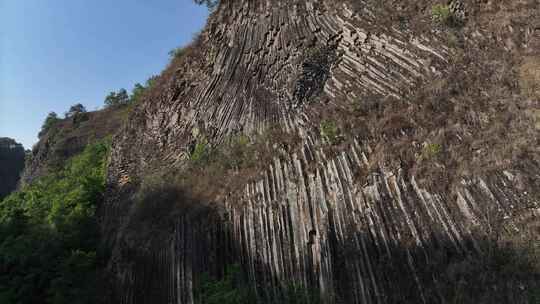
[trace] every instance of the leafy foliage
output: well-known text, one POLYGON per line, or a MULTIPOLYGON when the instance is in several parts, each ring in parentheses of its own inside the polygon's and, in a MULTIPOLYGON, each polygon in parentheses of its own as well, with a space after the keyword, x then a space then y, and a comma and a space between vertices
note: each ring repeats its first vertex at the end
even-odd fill
POLYGON ((77 104, 71 106, 68 112, 65 113, 65 117, 68 118, 70 118, 76 116, 77 114, 86 113, 87 111, 85 107, 81 103, 77 103, 77 104))
POLYGON ((192 154, 191 152, 190 160, 196 163, 200 163, 205 161, 208 159, 209 155, 208 143, 203 139, 198 142, 195 144, 192 154))
POLYGON ((157 76, 151 76, 151 77, 147 79, 144 85, 139 83, 136 83, 131 93, 130 100, 131 103, 136 103, 141 100, 142 97, 145 92, 154 85, 157 80, 157 76))
POLYGON ((44 135, 46 133, 55 125, 61 120, 55 112, 50 112, 47 116, 44 122, 38 135, 38 137, 40 137, 44 135))
POLYGON ((130 98, 126 90, 122 88, 117 92, 110 92, 106 97, 104 102, 106 107, 119 106, 126 105, 130 103, 130 98))
POLYGON ((134 86, 133 91, 132 89, 131 101, 134 102, 139 101, 142 96, 144 92, 146 89, 146 87, 139 83, 136 83, 134 86))
POLYGON ((214 9, 219 4, 219 0, 194 0, 195 3, 201 5, 205 5, 210 9, 214 9))
POLYGON ((431 10, 432 20, 436 22, 437 23, 452 26, 450 25, 455 25, 456 21, 449 5, 438 4, 433 6, 431 10))
MULTIPOLYGON (((195 290, 197 303, 206 304, 231 304, 258 303, 257 298, 253 290, 245 280, 242 273, 240 265, 234 264, 232 265, 227 265, 224 276, 220 279, 213 278, 207 273, 203 273, 199 281, 199 286, 195 290)), ((278 296, 280 298, 279 303, 294 304, 316 304, 321 303, 320 294, 319 290, 311 290, 300 284, 293 282, 286 283, 282 294, 278 296)))
POLYGON ((101 200, 105 187, 105 172, 106 158, 109 144, 105 141, 88 146, 84 152, 70 160, 66 167, 59 172, 46 176, 8 197, 0 203, 0 303, 95 303, 96 272, 96 250, 98 238, 98 229, 95 215, 97 203, 101 200))
POLYGON ((424 146, 423 153, 425 158, 433 158, 439 155, 442 151, 442 147, 440 144, 434 143, 429 143, 424 146))
POLYGON ((237 265, 229 265, 226 270, 225 276, 220 280, 213 279, 206 273, 202 275, 200 287, 197 291, 199 299, 198 298, 198 303, 205 304, 233 304, 254 303, 256 302, 254 296, 249 288, 240 286, 241 281, 240 280, 241 276, 240 267, 237 265))
POLYGON ((177 58, 182 56, 184 53, 184 48, 182 47, 178 47, 173 49, 168 53, 171 59, 177 58))
POLYGON ((145 83, 144 85, 140 83, 136 83, 130 94, 123 88, 116 92, 110 92, 106 97, 104 103, 106 108, 113 107, 123 106, 133 104, 140 101, 146 90, 153 86, 156 80, 157 80, 157 76, 151 76, 145 83))
POLYGON ((338 128, 335 122, 331 120, 327 119, 323 120, 320 124, 320 130, 321 136, 325 138, 333 145, 338 143, 340 138, 338 128))

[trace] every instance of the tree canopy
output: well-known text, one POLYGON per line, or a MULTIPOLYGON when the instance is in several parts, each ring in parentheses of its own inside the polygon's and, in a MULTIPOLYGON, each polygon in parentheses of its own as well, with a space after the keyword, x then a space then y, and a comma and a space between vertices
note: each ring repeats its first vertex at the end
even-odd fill
POLYGON ((68 112, 65 113, 65 117, 68 118, 72 117, 78 114, 87 112, 85 107, 81 103, 77 103, 77 104, 71 106, 68 112))
POLYGON ((110 92, 106 97, 104 102, 106 107, 108 107, 126 105, 130 103, 130 98, 127 92, 124 88, 123 88, 116 92, 110 92))
POLYGON ((60 121, 60 119, 57 114, 58 113, 53 112, 49 112, 44 122, 38 135, 38 137, 41 137, 42 136, 52 128, 56 123, 60 121))
POLYGON ((194 0, 195 3, 201 5, 206 5, 209 9, 213 9, 214 8, 219 4, 219 0, 194 0))
POLYGON ((102 199, 105 187, 105 168, 109 145, 108 141, 102 141, 87 147, 83 153, 71 159, 64 169, 44 177, 10 196, 0 202, 0 303, 17 303, 21 304, 40 303, 63 304, 73 303, 82 304, 96 303, 98 276, 96 254, 98 239, 98 228, 95 214, 97 205, 102 199))

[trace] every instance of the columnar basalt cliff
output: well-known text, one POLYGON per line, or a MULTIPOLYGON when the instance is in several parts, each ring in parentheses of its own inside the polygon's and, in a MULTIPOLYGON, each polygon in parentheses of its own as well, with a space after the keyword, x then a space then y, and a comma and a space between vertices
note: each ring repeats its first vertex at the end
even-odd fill
MULTIPOLYGON (((306 1, 222 0, 198 39, 173 61, 131 116, 124 129, 114 138, 108 178, 109 191, 100 215, 105 247, 110 248, 108 267, 114 291, 114 303, 197 303, 197 284, 203 272, 219 277, 227 265, 240 264, 259 302, 284 303, 290 285, 299 286, 325 303, 445 303, 443 281, 438 272, 450 263, 485 253, 485 242, 493 238, 496 224, 506 233, 533 231, 540 215, 538 133, 529 114, 537 100, 533 94, 522 98, 511 67, 523 56, 537 58, 531 46, 538 42, 539 30, 530 12, 538 8, 533 0, 511 8, 515 23, 507 23, 516 35, 496 34, 490 24, 480 21, 498 8, 480 6, 466 14, 462 12, 454 15, 461 28, 449 30, 431 23, 419 6, 417 16, 405 0, 401 11, 391 12, 377 1, 306 1), (168 170, 187 172, 196 145, 216 148, 241 135, 254 142, 262 136, 267 154, 262 153, 249 179, 232 169, 217 184, 238 184, 202 198, 191 194, 189 189, 170 195, 174 180, 148 200, 154 208, 166 208, 155 220, 161 222, 157 234, 137 219, 140 207, 135 194, 149 175, 168 170), (479 21, 473 25, 464 25, 473 12, 479 21)), ((203 177, 191 175, 192 185, 203 177)), ((450 7, 465 10, 467 6, 454 5, 450 7)), ((217 185, 204 184, 209 189, 217 185)))
POLYGON ((24 168, 25 157, 26 153, 22 145, 10 138, 0 138, 0 188, 0 200, 16 189, 21 174, 24 168))

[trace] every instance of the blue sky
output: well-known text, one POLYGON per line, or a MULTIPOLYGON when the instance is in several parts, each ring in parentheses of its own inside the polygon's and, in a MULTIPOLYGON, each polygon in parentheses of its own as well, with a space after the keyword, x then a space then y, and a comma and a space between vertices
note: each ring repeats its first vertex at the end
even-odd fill
POLYGON ((61 115, 73 104, 80 102, 90 111, 102 106, 104 97, 111 91, 123 88, 130 90, 137 81, 143 83, 150 75, 157 74, 167 65, 169 51, 174 48, 189 43, 195 34, 204 26, 208 13, 205 7, 195 5, 192 0, 162 0, 156 1, 138 0, 0 0, 0 137, 11 137, 24 144, 25 148, 30 148, 37 140, 37 135, 47 113, 54 111, 61 115))

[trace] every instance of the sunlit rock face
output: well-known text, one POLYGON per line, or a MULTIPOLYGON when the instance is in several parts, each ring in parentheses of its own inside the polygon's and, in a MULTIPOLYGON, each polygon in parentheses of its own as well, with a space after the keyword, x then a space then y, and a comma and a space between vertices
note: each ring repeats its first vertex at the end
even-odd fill
POLYGON ((481 254, 485 235, 490 231, 484 219, 494 210, 509 229, 519 230, 518 222, 539 217, 538 190, 523 181, 527 178, 538 181, 538 166, 523 171, 501 170, 461 179, 452 185, 422 186, 407 166, 391 167, 370 161, 377 152, 375 144, 361 135, 349 137, 331 151, 326 148, 329 140, 320 133, 320 118, 327 109, 388 98, 399 101, 431 78, 445 76, 450 51, 435 32, 416 33, 406 28, 385 24, 374 8, 361 1, 353 5, 346 1, 222 1, 210 18, 200 37, 187 51, 186 59, 174 61, 164 73, 155 88, 137 108, 124 128, 114 139, 108 179, 109 192, 100 212, 105 242, 111 251, 108 269, 111 275, 115 303, 197 303, 197 282, 203 272, 221 276, 227 264, 240 264, 260 302, 283 303, 289 284, 298 284, 316 293, 323 303, 437 303, 443 301, 437 291, 437 268, 468 255, 481 254), (203 132, 209 144, 217 145, 230 136, 241 134, 251 137, 276 127, 296 140, 297 149, 278 148, 254 181, 248 181, 235 193, 197 204, 197 199, 156 195, 155 206, 172 199, 190 201, 175 217, 173 224, 159 232, 145 231, 142 240, 133 235, 142 228, 133 221, 136 205, 132 197, 139 182, 147 173, 183 167, 188 161, 191 147, 203 132))
POLYGON ((38 142, 34 146, 27 160, 26 166, 21 178, 23 184, 29 184, 43 176, 60 168, 65 165, 70 158, 82 152, 88 144, 112 135, 118 131, 122 124, 128 109, 125 107, 115 107, 102 110, 82 113, 74 117, 62 119, 55 125, 41 135, 38 142))
POLYGON ((21 173, 24 168, 25 156, 25 151, 22 145, 10 138, 0 138, 0 200, 16 189, 21 173))

